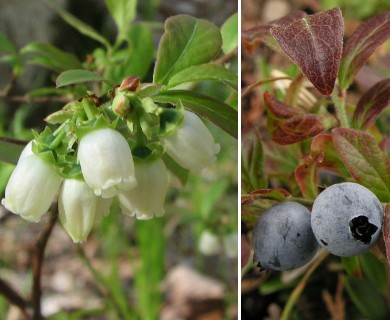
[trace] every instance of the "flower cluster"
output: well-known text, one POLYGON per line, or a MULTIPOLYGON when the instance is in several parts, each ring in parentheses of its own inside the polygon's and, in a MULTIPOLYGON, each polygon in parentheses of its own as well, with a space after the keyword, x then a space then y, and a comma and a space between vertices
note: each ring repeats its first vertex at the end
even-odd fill
POLYGON ((164 215, 164 203, 168 185, 168 171, 165 164, 165 153, 179 165, 190 171, 198 171, 208 166, 215 161, 219 148, 210 132, 197 115, 180 107, 160 106, 150 98, 140 96, 138 83, 127 91, 123 85, 116 90, 116 95, 105 103, 96 102, 96 97, 87 97, 79 101, 72 102, 46 119, 49 123, 61 125, 53 132, 48 128, 40 134, 34 133, 35 139, 28 144, 23 151, 8 183, 2 203, 7 209, 27 220, 37 222, 46 213, 59 191, 58 205, 60 222, 75 243, 86 240, 96 218, 108 214, 113 198, 117 197, 123 213, 143 220, 164 215))

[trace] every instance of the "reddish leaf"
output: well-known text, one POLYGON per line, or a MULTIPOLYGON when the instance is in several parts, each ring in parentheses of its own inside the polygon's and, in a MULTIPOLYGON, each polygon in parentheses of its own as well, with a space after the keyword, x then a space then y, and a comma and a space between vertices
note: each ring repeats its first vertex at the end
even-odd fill
POLYGON ((318 195, 318 190, 317 185, 318 181, 317 170, 317 164, 322 162, 324 157, 323 153, 319 152, 314 158, 310 155, 303 158, 304 163, 296 168, 294 172, 294 176, 297 183, 304 197, 310 199, 315 199, 318 195))
POLYGON ((286 26, 280 26, 271 28, 271 33, 278 43, 283 51, 296 63, 303 73, 313 84, 322 95, 331 95, 335 83, 340 62, 343 44, 343 40, 344 24, 339 7, 334 9, 322 12, 297 20, 286 26))
POLYGON ((343 21, 340 8, 335 8, 330 10, 312 15, 295 21, 288 25, 274 27, 269 30, 284 52, 297 64, 304 74, 323 95, 330 95, 333 90, 340 62, 342 52, 343 36, 343 21))
POLYGON ((358 27, 346 43, 339 72, 339 83, 342 89, 346 89, 350 84, 360 69, 374 51, 390 37, 390 11, 386 11, 378 15, 367 20, 358 27))
POLYGON ((390 105, 390 79, 386 79, 377 83, 373 86, 362 96, 357 105, 353 118, 353 123, 352 123, 355 128, 360 128, 365 129, 371 125, 379 115, 386 107, 390 105))
POLYGON ((302 141, 314 136, 320 133, 333 125, 334 119, 330 118, 324 118, 318 115, 310 114, 306 114, 299 110, 291 107, 278 100, 267 92, 263 94, 268 113, 268 128, 273 140, 278 143, 284 145, 290 144, 302 141))
POLYGON ((248 264, 250 259, 251 251, 249 244, 245 236, 241 235, 241 268, 243 268, 248 264))
POLYGON ((279 49, 274 45, 273 40, 270 36, 270 28, 290 23, 307 15, 302 11, 296 11, 280 19, 272 21, 268 24, 257 26, 242 32, 242 36, 241 34, 243 48, 247 50, 251 54, 262 42, 277 50, 279 49))
POLYGON ((384 136, 382 140, 379 145, 382 150, 387 158, 390 160, 390 136, 384 136))
POLYGON ((390 201, 390 164, 380 148, 376 142, 374 137, 365 132, 353 129, 343 128, 337 128, 332 131, 332 139, 336 150, 347 169, 357 182, 366 187, 376 194, 380 201, 390 201))
POLYGON ((273 200, 284 201, 291 195, 288 191, 282 188, 274 188, 272 189, 261 189, 253 191, 249 194, 252 196, 259 196, 260 198, 264 198, 273 200))
POLYGON ((313 138, 311 145, 311 155, 314 159, 316 153, 317 155, 320 151, 323 155, 322 161, 317 163, 317 167, 329 170, 343 177, 347 177, 350 176, 342 161, 340 160, 337 152, 333 144, 332 136, 328 134, 320 134, 313 138))
POLYGON ((389 266, 390 264, 390 204, 386 204, 384 210, 383 232, 383 237, 386 249, 386 255, 389 266))

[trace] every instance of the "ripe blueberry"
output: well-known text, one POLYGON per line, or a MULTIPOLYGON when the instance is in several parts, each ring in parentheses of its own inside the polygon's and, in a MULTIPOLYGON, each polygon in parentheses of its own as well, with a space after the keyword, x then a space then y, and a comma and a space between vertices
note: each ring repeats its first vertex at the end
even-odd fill
POLYGON ((312 259, 319 247, 311 229, 310 220, 310 213, 308 209, 299 203, 291 202, 283 202, 265 211, 258 219, 253 232, 254 262, 257 262, 261 268, 281 271, 294 269, 303 266, 312 259))
POLYGON ((345 257, 357 255, 365 252, 375 245, 379 238, 380 233, 383 220, 383 208, 377 197, 368 189, 356 183, 341 183, 332 185, 323 191, 317 198, 314 203, 312 210, 311 222, 313 231, 320 245, 324 247, 332 254, 345 257))

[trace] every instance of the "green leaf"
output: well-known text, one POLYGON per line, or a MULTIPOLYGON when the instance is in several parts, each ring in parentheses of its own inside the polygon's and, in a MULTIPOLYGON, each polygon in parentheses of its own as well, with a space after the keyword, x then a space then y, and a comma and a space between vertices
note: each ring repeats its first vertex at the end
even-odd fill
POLYGON ((386 293, 387 287, 387 279, 386 268, 385 264, 380 261, 375 255, 368 251, 367 253, 359 256, 359 257, 363 271, 367 278, 371 283, 373 285, 382 293, 386 293))
MULTIPOLYGON (((21 53, 24 54, 32 53, 37 55, 43 57, 47 58, 53 68, 57 71, 64 71, 70 69, 78 69, 82 67, 81 63, 75 55, 65 52, 61 50, 50 44, 46 43, 33 42, 26 45, 25 47, 21 49, 21 53)), ((30 63, 34 63, 34 60, 30 60, 30 63)))
POLYGON ((266 176, 264 170, 264 154, 263 149, 262 142, 260 137, 254 134, 247 134, 242 142, 241 163, 242 190, 245 192, 249 192, 258 189, 263 189, 267 187, 266 176))
POLYGON ((89 25, 80 20, 65 10, 53 0, 43 0, 46 4, 59 14, 63 20, 64 20, 70 25, 80 32, 80 33, 93 39, 101 43, 107 48, 111 48, 111 46, 107 39, 106 39, 95 30, 89 25))
POLYGON ((386 157, 376 142, 374 137, 367 133, 357 130, 345 128, 337 128, 332 131, 332 140, 335 148, 341 159, 349 172, 358 183, 370 189, 378 197, 380 201, 386 202, 390 201, 390 164, 386 157))
POLYGON ((27 142, 19 140, 1 137, 0 138, 0 161, 1 161, 12 164, 16 164, 22 151, 27 143, 27 142))
POLYGON ((238 86, 238 79, 237 74, 224 67, 220 65, 208 63, 200 65, 192 66, 181 71, 172 76, 167 84, 167 88, 171 88, 179 85, 183 83, 192 82, 197 82, 210 80, 213 81, 220 81, 235 90, 237 90, 238 86))
POLYGON ((238 13, 235 13, 227 19, 224 23, 221 28, 222 42, 222 49, 224 53, 228 53, 234 50, 238 45, 238 13))
POLYGON ((385 301, 382 295, 376 290, 374 286, 369 283, 366 279, 355 279, 347 276, 346 283, 346 289, 349 295, 356 306, 365 318, 372 319, 387 319, 388 313, 388 309, 385 301))
POLYGON ((136 15, 137 0, 105 0, 106 5, 109 10, 111 15, 115 21, 118 29, 118 40, 123 39, 130 28, 131 22, 135 19, 136 15))
POLYGON ((69 70, 63 72, 57 77, 56 81, 56 85, 57 87, 61 87, 69 85, 82 83, 96 81, 102 81, 114 83, 111 80, 105 79, 99 75, 89 71, 85 70, 69 70))
POLYGON ((183 186, 187 183, 189 175, 189 171, 188 170, 183 168, 179 165, 170 157, 165 153, 162 158, 168 170, 172 172, 179 180, 183 186))
POLYGON ((232 136, 236 138, 238 137, 238 112, 225 103, 205 95, 194 92, 181 90, 171 90, 164 93, 161 93, 152 97, 154 101, 159 102, 170 103, 175 105, 181 103, 189 110, 214 123, 232 136))
POLYGON ((352 256, 354 257, 342 257, 341 260, 343 268, 346 272, 349 277, 354 277, 352 278, 360 279, 362 276, 362 272, 360 262, 358 257, 356 256, 352 256))
POLYGON ((13 43, 6 35, 1 32, 0 33, 0 52, 12 53, 16 53, 17 51, 17 49, 13 43))
POLYGON ((221 50, 222 38, 218 28, 211 23, 205 20, 197 19, 188 15, 177 15, 166 20, 165 27, 165 32, 162 37, 159 45, 154 73, 154 83, 167 84, 170 78, 178 72, 191 66, 202 64, 209 62, 215 58, 221 50))

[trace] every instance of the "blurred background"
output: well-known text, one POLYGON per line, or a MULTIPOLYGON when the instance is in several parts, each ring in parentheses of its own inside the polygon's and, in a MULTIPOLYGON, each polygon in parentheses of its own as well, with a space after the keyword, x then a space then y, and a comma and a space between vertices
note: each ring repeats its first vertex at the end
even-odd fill
MULTIPOLYGON (((137 221, 121 214, 118 205, 114 204, 109 215, 96 222, 87 242, 76 246, 57 223, 49 240, 43 270, 42 282, 43 288, 42 313, 52 319, 237 319, 237 141, 212 124, 207 124, 222 149, 217 161, 198 175, 191 175, 184 187, 177 178, 172 177, 166 203, 166 216, 148 221, 137 221), (118 318, 118 313, 127 316, 118 318)), ((28 140, 32 139, 31 129, 40 131, 46 126, 42 118, 64 106, 68 92, 57 95, 53 90, 57 73, 39 66, 39 61, 12 68, 17 64, 4 58, 4 42, 0 41, 0 116, 0 136, 28 140)), ((18 51, 32 41, 49 43, 64 51, 72 53, 84 62, 101 44, 84 36, 67 24, 43 1, 0 0, 0 32, 12 41, 18 51)), ((29 223, 0 206, 0 278, 8 282, 23 296, 28 297, 32 285, 31 262, 35 242, 48 220, 47 214, 40 223, 29 223)), ((163 23, 168 16, 185 13, 214 22, 218 27, 237 10, 237 1, 216 0, 212 1, 147 0, 138 2, 136 22, 143 22, 152 29, 155 51, 163 31, 163 23)), ((103 0, 58 0, 61 6, 110 40, 115 38, 115 26, 103 0)), ((221 84, 204 83, 195 89, 223 100, 230 94, 221 84)), ((0 295, 0 319, 20 319, 19 312, 0 295)), ((0 193, 3 198, 6 184, 14 166, 0 162, 0 193)), ((141 81, 152 82, 153 63, 141 81)), ((230 61, 231 69, 237 71, 237 57, 230 61)))

